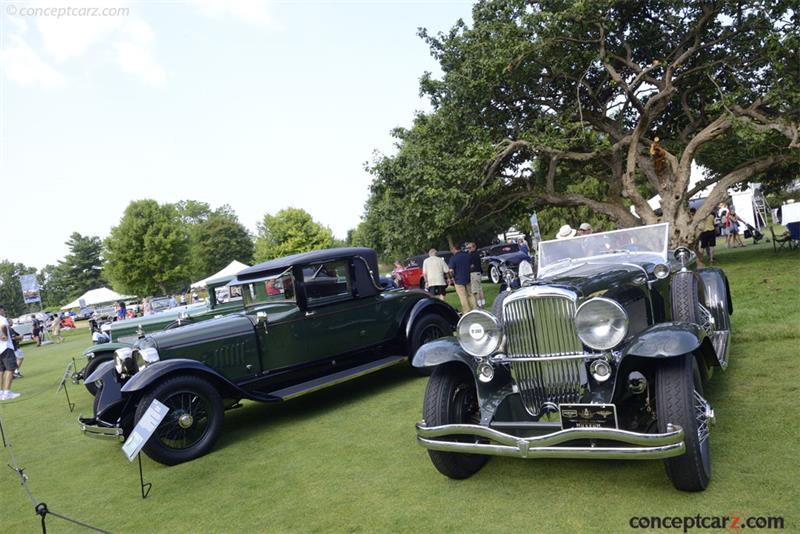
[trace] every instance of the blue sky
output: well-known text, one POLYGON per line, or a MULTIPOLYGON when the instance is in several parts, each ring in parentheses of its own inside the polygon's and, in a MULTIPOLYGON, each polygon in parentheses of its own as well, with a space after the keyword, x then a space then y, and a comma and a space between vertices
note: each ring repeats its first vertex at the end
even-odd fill
POLYGON ((252 232, 263 215, 291 206, 304 208, 341 238, 359 222, 371 177, 362 168, 375 151, 392 152, 391 128, 410 125, 415 111, 429 108, 418 95, 418 79, 425 70, 437 72, 436 64, 416 32, 420 26, 433 31, 448 30, 459 17, 470 19, 470 2, 301 2, 283 3, 256 1, 210 2, 88 2, 35 3, 2 1, 0 55, 0 222, 6 230, 0 242, 0 257, 40 268, 61 258, 68 252, 64 243, 72 231, 105 237, 131 200, 149 197, 166 203, 191 198, 217 206, 229 203, 252 232), (47 16, 41 11, 30 14, 30 7, 127 8, 127 16, 47 16))

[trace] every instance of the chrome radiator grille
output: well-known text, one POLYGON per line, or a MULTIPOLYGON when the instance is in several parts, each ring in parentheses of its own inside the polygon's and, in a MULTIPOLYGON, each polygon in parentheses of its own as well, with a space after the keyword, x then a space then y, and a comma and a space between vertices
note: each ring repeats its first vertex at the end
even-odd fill
MULTIPOLYGON (((504 320, 507 339, 507 357, 512 358, 538 358, 549 356, 583 355, 583 346, 576 334, 573 320, 576 305, 572 299, 562 296, 535 296, 508 301, 504 307, 504 320)), ((544 403, 572 403, 580 401, 582 386, 587 381, 583 358, 559 360, 511 362, 512 375, 519 389, 523 404, 530 414, 536 416, 540 414, 544 403)))

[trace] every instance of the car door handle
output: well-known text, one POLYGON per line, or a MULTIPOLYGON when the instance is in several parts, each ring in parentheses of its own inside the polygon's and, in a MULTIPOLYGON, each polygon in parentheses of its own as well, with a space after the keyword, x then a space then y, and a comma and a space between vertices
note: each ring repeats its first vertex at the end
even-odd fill
POLYGON ((306 311, 305 314, 306 317, 310 317, 315 315, 317 313, 314 311, 306 311))

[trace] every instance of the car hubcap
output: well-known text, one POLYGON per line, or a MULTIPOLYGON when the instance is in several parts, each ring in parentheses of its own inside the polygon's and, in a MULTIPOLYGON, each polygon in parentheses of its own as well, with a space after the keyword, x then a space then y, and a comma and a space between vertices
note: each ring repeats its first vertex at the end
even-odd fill
POLYGON ((443 336, 442 332, 436 325, 431 325, 424 329, 421 336, 421 344, 425 344, 429 342, 439 338, 443 336))
POLYGON ((169 409, 167 415, 158 428, 158 439, 164 446, 174 449, 186 449, 198 443, 206 434, 210 425, 210 409, 209 400, 190 391, 180 391, 172 394, 162 401, 169 409))
POLYGON ((193 417, 189 414, 182 414, 178 419, 179 426, 184 429, 187 429, 191 427, 193 422, 193 417))

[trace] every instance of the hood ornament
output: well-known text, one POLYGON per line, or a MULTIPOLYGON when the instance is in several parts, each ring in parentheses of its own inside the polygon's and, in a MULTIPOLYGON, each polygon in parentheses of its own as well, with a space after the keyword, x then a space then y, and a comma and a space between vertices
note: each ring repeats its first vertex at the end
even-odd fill
POLYGON ((140 324, 137 329, 137 335, 139 339, 143 338, 145 333, 141 324, 140 324))

